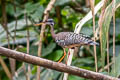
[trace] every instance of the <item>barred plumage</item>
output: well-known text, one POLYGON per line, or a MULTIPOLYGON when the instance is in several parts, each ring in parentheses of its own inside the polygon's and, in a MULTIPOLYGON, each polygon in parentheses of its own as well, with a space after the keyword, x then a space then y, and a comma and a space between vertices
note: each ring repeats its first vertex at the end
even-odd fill
POLYGON ((99 45, 99 44, 95 42, 91 39, 90 38, 89 36, 82 34, 78 34, 71 32, 61 32, 57 34, 56 33, 55 39, 56 43, 60 46, 64 48, 71 48, 76 47, 82 45, 99 45))
POLYGON ((78 34, 71 32, 61 32, 57 34, 54 33, 54 27, 53 29, 54 23, 53 19, 48 19, 47 21, 43 22, 42 22, 39 24, 34 24, 38 26, 39 25, 44 24, 42 23, 49 25, 50 25, 51 29, 51 33, 54 40, 55 38, 55 41, 58 45, 62 47, 64 51, 64 56, 58 61, 61 62, 62 61, 66 54, 65 48, 72 48, 77 47, 81 45, 99 45, 99 43, 95 42, 91 39, 90 38, 89 36, 82 34, 78 34))

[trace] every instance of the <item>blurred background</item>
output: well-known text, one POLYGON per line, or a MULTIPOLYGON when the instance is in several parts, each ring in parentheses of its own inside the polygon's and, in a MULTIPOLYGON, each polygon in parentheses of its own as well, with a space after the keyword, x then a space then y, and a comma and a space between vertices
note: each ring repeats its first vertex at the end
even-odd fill
MULTIPOLYGON (((44 14, 43 14, 45 9, 50 1, 51 0, 1 0, 0 3, 0 46, 1 46, 15 50, 26 53, 29 52, 30 55, 38 56, 38 43, 39 45, 41 27, 35 27, 33 24, 37 23, 41 21, 42 21, 44 14), (29 47, 29 51, 27 51, 27 44, 29 47)), ((115 34, 115 44, 116 44, 113 48, 113 33, 114 31, 113 26, 113 22, 111 9, 108 8, 111 7, 112 0, 109 0, 107 3, 106 8, 103 8, 106 10, 106 14, 104 17, 103 30, 102 34, 106 36, 106 28, 109 36, 109 38, 105 36, 98 38, 97 42, 102 43, 102 47, 99 46, 96 47, 97 57, 98 72, 109 75, 117 77, 119 77, 120 73, 120 49, 120 17, 120 9, 118 8, 116 9, 115 18, 115 27, 116 25, 115 34), (115 50, 115 56, 116 54, 115 60, 116 64, 114 66, 113 63, 113 50, 115 50), (105 45, 109 43, 109 48, 105 45), (100 51, 103 47, 104 51, 100 51), (107 55, 108 51, 109 53, 109 58, 107 55), (99 39, 103 40, 103 44, 100 40, 99 39), (109 65, 108 62, 108 57, 109 59, 109 65), (109 19, 107 18, 112 17, 109 19), (103 53, 104 52, 104 54, 100 54, 103 53), (109 72, 108 70, 109 67, 109 72), (107 42, 108 39, 108 43, 107 42)), ((53 18, 56 24, 54 25, 55 33, 66 31, 69 31, 74 32, 76 24, 86 16, 87 14, 91 9, 89 0, 56 0, 54 6, 50 12, 49 18, 53 18)), ((31 65, 20 61, 16 61, 3 56, 0 56, 0 80, 10 80, 12 75, 12 80, 36 80, 37 72, 37 66, 35 65, 31 65)), ((81 46, 83 47, 76 48, 74 54, 71 65, 74 66, 85 69, 93 71, 95 71, 94 53, 93 46, 81 46)), ((47 59, 57 62, 62 56, 63 52, 62 48, 55 43, 51 36, 50 29, 49 27, 46 27, 43 40, 42 47, 42 52, 41 57, 47 59)), ((55 71, 56 70, 47 69, 43 67, 40 67, 41 71, 40 76, 41 80, 62 80, 63 74, 63 73, 55 71)), ((92 19, 88 19, 90 20, 83 25, 80 33, 82 33, 90 36, 93 37, 93 23, 92 19)), ((99 27, 98 22, 100 18, 101 13, 100 9, 95 16, 95 23, 96 29, 99 27)), ((87 80, 73 75, 69 75, 68 80, 87 80)), ((95 0, 95 5, 97 5, 102 0, 95 0)), ((116 6, 120 4, 120 0, 115 0, 116 2, 116 6)), ((66 59, 66 57, 63 61, 64 64, 66 59)))

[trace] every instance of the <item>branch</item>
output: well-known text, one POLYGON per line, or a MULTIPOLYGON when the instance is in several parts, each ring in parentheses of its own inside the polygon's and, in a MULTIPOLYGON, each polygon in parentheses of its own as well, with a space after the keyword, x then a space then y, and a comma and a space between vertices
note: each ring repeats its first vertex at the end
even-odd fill
POLYGON ((62 72, 64 72, 75 75, 89 79, 100 80, 120 80, 117 78, 113 77, 101 74, 102 73, 98 73, 91 71, 88 70, 77 68, 78 67, 68 66, 64 64, 55 62, 41 58, 34 56, 29 55, 24 53, 12 50, 6 48, 0 47, 0 55, 6 56, 12 58, 16 59, 17 60, 26 62, 32 64, 41 66, 52 69, 62 72))
MULTIPOLYGON (((56 0, 51 0, 47 6, 47 7, 44 12, 43 22, 44 22, 48 19, 50 10, 52 9, 54 4, 56 0)), ((40 57, 41 56, 42 46, 42 42, 43 36, 45 29, 45 25, 42 25, 40 35, 40 37, 38 49, 38 56, 40 57)), ((37 80, 40 80, 40 66, 38 66, 37 69, 37 80)))
POLYGON ((9 79, 12 79, 11 73, 10 73, 9 69, 1 56, 0 57, 0 63, 7 76, 9 79))
MULTIPOLYGON (((7 26, 7 12, 6 12, 6 0, 1 0, 1 10, 2 10, 2 26, 6 33, 7 44, 8 43, 8 48, 10 48, 10 38, 9 38, 9 31, 8 31, 8 26, 7 26)), ((9 79, 10 78, 12 80, 12 77, 13 77, 15 71, 15 67, 14 67, 14 60, 12 59, 10 57, 9 62, 10 62, 10 69, 12 74, 7 75, 9 79), (10 77, 11 76, 11 77, 10 77)), ((8 69, 9 70, 9 69, 8 69)), ((9 72, 10 72, 10 71, 9 72)), ((7 74, 7 73, 6 73, 7 74)))

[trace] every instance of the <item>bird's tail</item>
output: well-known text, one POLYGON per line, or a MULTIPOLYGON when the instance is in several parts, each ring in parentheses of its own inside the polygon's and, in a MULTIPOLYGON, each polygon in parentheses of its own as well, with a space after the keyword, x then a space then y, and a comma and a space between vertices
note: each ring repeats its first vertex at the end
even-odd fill
POLYGON ((88 44, 90 45, 94 45, 99 46, 99 43, 92 41, 88 44))

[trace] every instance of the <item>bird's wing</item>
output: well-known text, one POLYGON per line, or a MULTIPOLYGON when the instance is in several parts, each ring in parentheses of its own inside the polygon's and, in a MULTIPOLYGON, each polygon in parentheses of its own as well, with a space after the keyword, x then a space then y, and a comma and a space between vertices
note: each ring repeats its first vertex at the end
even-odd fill
POLYGON ((66 44, 65 38, 66 40, 66 38, 69 33, 67 32, 59 32, 61 33, 56 34, 55 41, 59 46, 64 47, 66 44))
POLYGON ((57 44, 63 47, 67 47, 68 46, 73 47, 83 45, 97 45, 97 43, 90 39, 90 37, 86 35, 82 34, 78 34, 71 32, 62 32, 58 34, 57 35, 55 40, 57 43, 57 44))
POLYGON ((65 37, 65 41, 66 45, 83 45, 88 44, 88 45, 94 42, 89 36, 82 34, 78 34, 71 32, 65 37))

